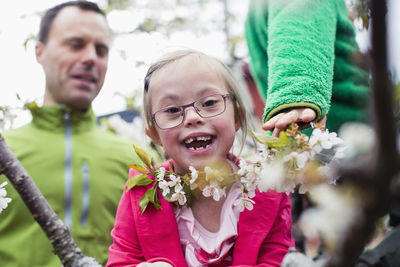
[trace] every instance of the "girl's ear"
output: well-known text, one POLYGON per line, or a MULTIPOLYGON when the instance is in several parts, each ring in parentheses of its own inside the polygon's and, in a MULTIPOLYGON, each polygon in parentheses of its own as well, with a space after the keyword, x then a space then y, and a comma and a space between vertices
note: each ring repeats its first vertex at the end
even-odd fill
POLYGON ((160 138, 156 130, 152 127, 153 128, 146 128, 145 131, 146 135, 152 139, 154 143, 155 143, 160 146, 162 146, 162 144, 160 140, 160 138))

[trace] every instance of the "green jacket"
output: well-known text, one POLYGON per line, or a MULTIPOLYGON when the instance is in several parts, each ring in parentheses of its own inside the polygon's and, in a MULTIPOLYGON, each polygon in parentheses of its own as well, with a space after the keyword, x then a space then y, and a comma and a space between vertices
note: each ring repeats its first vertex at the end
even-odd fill
MULTIPOLYGON (((32 110, 33 119, 31 123, 17 129, 12 130, 4 134, 6 141, 32 178, 51 206, 70 229, 74 239, 85 254, 96 258, 98 262, 104 265, 108 257, 108 248, 112 241, 110 233, 114 223, 114 217, 129 171, 127 164, 138 163, 138 159, 133 150, 131 143, 122 140, 114 134, 101 130, 96 124, 95 117, 92 111, 83 112, 59 106, 50 106, 32 110)), ((43 267, 48 266, 61 267, 58 257, 52 252, 51 244, 14 189, 9 183, 7 190, 12 200, 8 207, 0 215, 0 265, 8 267, 37 266, 43 267)), ((7 178, 0 176, 0 183, 7 178)))
POLYGON ((328 129, 336 131, 341 124, 347 121, 366 120, 365 108, 369 95, 368 85, 369 81, 368 74, 352 62, 354 55, 359 51, 355 38, 355 30, 349 18, 344 0, 250 0, 248 14, 245 26, 246 37, 250 58, 250 67, 258 88, 262 96, 266 101, 264 120, 268 120, 277 113, 287 108, 299 106, 313 108, 317 113, 319 119, 329 112, 327 124, 328 129))

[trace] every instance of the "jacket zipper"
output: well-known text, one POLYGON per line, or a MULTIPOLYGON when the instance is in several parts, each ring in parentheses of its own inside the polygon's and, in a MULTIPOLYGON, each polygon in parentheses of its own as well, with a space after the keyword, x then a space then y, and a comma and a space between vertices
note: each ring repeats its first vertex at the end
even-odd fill
POLYGON ((83 185, 82 207, 81 221, 81 225, 83 226, 87 226, 87 222, 89 203, 89 183, 90 177, 89 172, 89 168, 87 163, 83 163, 82 165, 83 185))
POLYGON ((69 229, 71 229, 72 215, 72 128, 70 119, 70 115, 66 112, 64 113, 65 131, 65 152, 64 171, 64 175, 65 197, 65 205, 64 222, 69 229))

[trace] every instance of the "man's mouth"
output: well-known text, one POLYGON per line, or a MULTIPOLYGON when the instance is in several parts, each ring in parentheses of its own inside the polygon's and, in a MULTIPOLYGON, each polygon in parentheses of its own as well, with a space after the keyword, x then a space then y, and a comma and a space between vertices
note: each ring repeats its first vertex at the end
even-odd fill
POLYGON ((212 144, 213 137, 211 136, 196 136, 198 137, 189 138, 185 139, 184 142, 185 146, 190 150, 197 151, 195 150, 199 150, 207 148, 212 144))
POLYGON ((72 78, 81 80, 87 82, 92 83, 96 83, 97 81, 97 80, 93 75, 83 74, 76 74, 71 76, 72 78))

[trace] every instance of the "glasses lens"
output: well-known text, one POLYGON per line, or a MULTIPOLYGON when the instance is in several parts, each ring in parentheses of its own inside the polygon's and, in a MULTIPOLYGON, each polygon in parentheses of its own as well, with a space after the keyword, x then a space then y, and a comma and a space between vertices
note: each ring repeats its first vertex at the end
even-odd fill
POLYGON ((216 116, 224 112, 225 108, 225 101, 223 96, 221 95, 211 95, 200 99, 199 100, 195 102, 195 105, 199 114, 203 117, 211 117, 216 116))
POLYGON ((181 123, 183 118, 182 113, 182 107, 172 106, 160 110, 155 113, 154 116, 155 121, 159 127, 164 129, 169 128, 175 127, 181 123))

